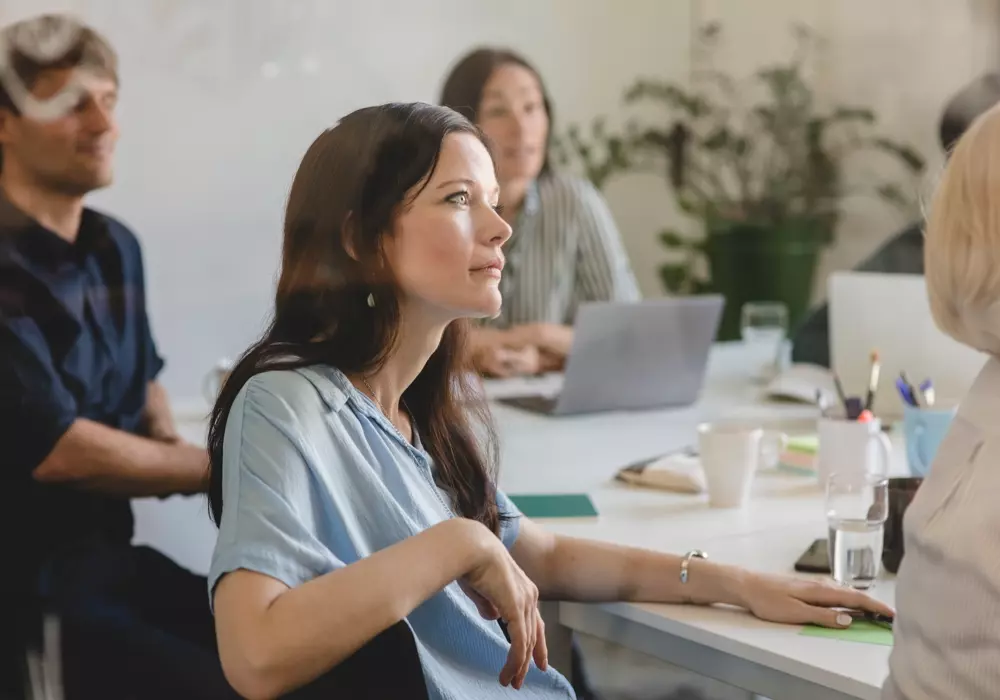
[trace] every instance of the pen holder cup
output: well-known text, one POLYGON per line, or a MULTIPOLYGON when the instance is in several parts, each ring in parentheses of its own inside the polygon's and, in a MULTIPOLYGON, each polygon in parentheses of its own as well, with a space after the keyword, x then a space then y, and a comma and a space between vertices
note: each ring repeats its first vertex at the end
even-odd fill
POLYGON ((903 424, 907 458, 910 472, 913 476, 923 477, 927 475, 939 447, 949 429, 956 410, 956 405, 929 408, 906 405, 904 409, 903 424))

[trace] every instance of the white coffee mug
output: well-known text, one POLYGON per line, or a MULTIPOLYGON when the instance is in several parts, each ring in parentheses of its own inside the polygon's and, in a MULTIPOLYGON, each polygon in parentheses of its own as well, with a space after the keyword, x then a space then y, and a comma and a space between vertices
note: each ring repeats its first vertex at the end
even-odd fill
POLYGON ((203 378, 202 383, 202 390, 203 396, 208 403, 214 405, 217 399, 223 385, 228 377, 234 366, 233 362, 227 358, 221 358, 215 364, 203 378))
POLYGON ((848 420, 843 418, 824 417, 818 420, 818 455, 817 460, 819 483, 825 485, 832 473, 854 474, 858 475, 869 474, 888 475, 891 465, 892 446, 888 437, 882 432, 880 419, 875 419, 865 422, 848 420))
POLYGON ((711 506, 722 508, 742 507, 748 501, 753 479, 761 457, 761 442, 764 435, 764 429, 746 424, 721 422, 698 425, 699 455, 711 506))

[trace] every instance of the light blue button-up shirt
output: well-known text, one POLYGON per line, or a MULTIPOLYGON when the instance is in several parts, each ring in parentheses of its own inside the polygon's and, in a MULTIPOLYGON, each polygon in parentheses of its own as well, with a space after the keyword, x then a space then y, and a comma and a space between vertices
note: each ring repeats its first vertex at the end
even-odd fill
MULTIPOLYGON (((224 442, 223 517, 208 579, 210 595, 221 576, 238 568, 261 572, 294 587, 375 553, 455 516, 449 495, 434 484, 432 461, 418 441, 410 445, 367 396, 356 390, 342 373, 331 367, 318 366, 294 371, 271 371, 253 377, 239 393, 227 421, 224 442)), ((542 673, 533 663, 521 691, 502 687, 497 679, 510 648, 497 624, 483 619, 458 584, 453 582, 419 606, 405 619, 414 634, 431 700, 457 700, 510 697, 552 700, 575 697, 569 683, 554 668, 542 673)), ((509 549, 517 538, 520 514, 506 496, 498 492, 498 507, 513 518, 504 521, 500 538, 509 549)))

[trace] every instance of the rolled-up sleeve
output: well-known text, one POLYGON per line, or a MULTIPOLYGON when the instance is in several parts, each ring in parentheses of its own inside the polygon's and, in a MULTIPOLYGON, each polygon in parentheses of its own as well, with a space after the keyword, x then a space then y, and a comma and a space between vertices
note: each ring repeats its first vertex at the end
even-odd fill
POLYGON ((589 183, 581 181, 576 186, 578 204, 576 213, 580 231, 577 279, 576 302, 595 301, 637 301, 642 297, 632 268, 618 229, 606 202, 600 193, 589 183))
POLYGON ((496 493, 496 501, 500 517, 500 539, 508 550, 513 547, 519 534, 520 527, 520 523, 522 515, 518 509, 510 499, 499 488, 496 493))
POLYGON ((13 469, 15 477, 34 471, 52 451, 59 440, 77 418, 77 406, 74 398, 65 386, 56 370, 47 343, 35 322, 26 316, 15 317, 5 316, 0 310, 0 445, 3 445, 5 469, 13 469))
POLYGON ((322 510, 315 497, 300 417, 287 401, 272 393, 254 379, 250 381, 233 404, 226 426, 223 450, 223 515, 208 578, 210 603, 220 577, 240 568, 264 574, 294 587, 345 565, 319 539, 317 534, 333 515, 322 510))

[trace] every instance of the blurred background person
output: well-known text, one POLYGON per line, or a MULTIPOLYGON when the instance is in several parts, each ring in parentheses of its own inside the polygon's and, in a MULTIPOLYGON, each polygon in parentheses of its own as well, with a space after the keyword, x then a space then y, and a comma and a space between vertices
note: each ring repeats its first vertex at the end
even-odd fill
POLYGON ((481 128, 493 147, 500 182, 502 214, 515 231, 505 249, 506 261, 501 289, 505 300, 499 318, 475 330, 471 341, 476 368, 489 375, 529 374, 562 367, 573 341, 572 325, 576 310, 583 301, 637 301, 641 295, 617 227, 603 196, 587 181, 553 171, 548 156, 552 124, 552 104, 539 73, 521 56, 506 48, 478 48, 460 59, 447 77, 439 101, 466 116, 481 128))
POLYGON ((102 35, 64 15, 34 17, 3 29, 8 71, 0 89, 0 441, 4 455, 0 475, 4 517, 27 514, 1 531, 9 565, 2 577, 19 594, 6 599, 16 624, 0 624, 0 634, 17 633, 15 656, 25 658, 20 644, 37 642, 43 611, 57 615, 61 627, 63 681, 67 698, 235 698, 222 674, 206 595, 206 581, 149 546, 133 546, 134 520, 129 498, 204 493, 208 485, 208 456, 204 448, 186 443, 178 434, 165 390, 157 379, 164 365, 154 341, 146 308, 141 246, 132 231, 116 219, 84 206, 84 197, 111 184, 117 139, 118 63, 115 51, 102 35), (33 111, 21 109, 33 98, 33 111), (30 91, 29 99, 14 86, 30 91))

